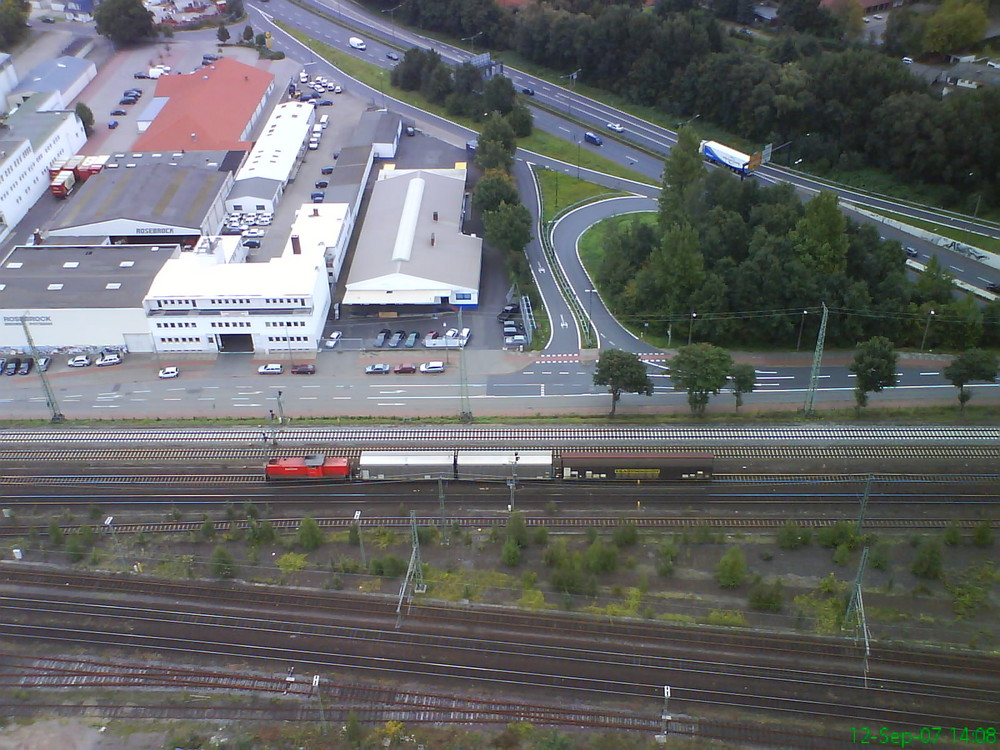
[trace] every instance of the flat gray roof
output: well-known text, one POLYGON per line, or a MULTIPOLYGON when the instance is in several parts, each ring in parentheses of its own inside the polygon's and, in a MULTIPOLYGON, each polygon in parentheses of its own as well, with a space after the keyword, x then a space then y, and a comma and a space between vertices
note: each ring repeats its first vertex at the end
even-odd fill
POLYGON ((401 274, 445 285, 479 289, 482 240, 461 233, 461 217, 465 189, 464 170, 401 170, 401 173, 382 178, 375 183, 347 282, 348 286, 365 281, 401 274), (414 224, 405 259, 393 259, 400 227, 407 224, 404 209, 413 212, 414 224), (406 205, 411 183, 418 179, 423 180, 419 205, 406 205))
POLYGON ((144 165, 141 159, 135 159, 136 168, 105 169, 85 182, 49 223, 49 229, 64 229, 87 226, 101 222, 124 218, 131 220, 194 228, 200 227, 214 199, 220 192, 226 180, 226 174, 215 169, 208 169, 161 164, 144 165))
POLYGON ((73 111, 61 110, 38 111, 44 102, 51 98, 55 94, 37 93, 31 96, 12 114, 8 117, 5 123, 9 129, 7 133, 7 140, 16 141, 20 139, 28 140, 37 153, 39 148, 48 143, 52 135, 66 119, 77 117, 73 111))
POLYGON ((162 245, 42 246, 16 246, 0 264, 0 310, 34 310, 60 308, 134 308, 140 306, 154 279, 168 259, 180 253, 176 245, 162 245))
POLYGON ((355 146, 370 146, 375 143, 385 143, 394 141, 401 129, 401 118, 396 114, 382 110, 376 111, 367 111, 363 113, 348 143, 348 147, 355 146))

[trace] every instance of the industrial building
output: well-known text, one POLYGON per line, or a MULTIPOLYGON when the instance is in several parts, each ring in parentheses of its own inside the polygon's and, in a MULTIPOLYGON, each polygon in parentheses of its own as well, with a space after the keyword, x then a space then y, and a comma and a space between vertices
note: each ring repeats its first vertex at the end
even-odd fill
POLYGON ((299 169, 311 129, 316 120, 315 108, 312 104, 294 101, 278 105, 266 123, 261 134, 245 162, 236 175, 234 185, 224 205, 229 213, 257 212, 274 212, 289 181, 293 179, 299 169))
POLYGON ((31 70, 6 97, 7 110, 14 109, 38 94, 52 95, 45 99, 47 109, 68 109, 69 105, 97 75, 96 64, 91 61, 70 56, 62 56, 51 60, 44 61, 31 70))
POLYGON ((450 169, 430 170, 397 170, 387 167, 379 173, 356 247, 343 302, 355 316, 397 311, 402 306, 418 306, 431 309, 446 306, 477 307, 481 269, 482 239, 462 233, 465 210, 466 169, 462 166, 450 169))

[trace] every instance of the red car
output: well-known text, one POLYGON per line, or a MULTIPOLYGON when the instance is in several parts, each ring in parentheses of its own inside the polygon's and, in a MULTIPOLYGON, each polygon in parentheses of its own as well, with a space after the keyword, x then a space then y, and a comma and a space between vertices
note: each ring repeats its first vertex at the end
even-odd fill
POLYGON ((399 364, 394 368, 393 372, 396 374, 408 374, 415 373, 417 370, 416 366, 412 364, 399 364))
POLYGON ((291 368, 291 374, 315 374, 316 370, 315 365, 309 364, 299 364, 301 365, 296 365, 291 368))

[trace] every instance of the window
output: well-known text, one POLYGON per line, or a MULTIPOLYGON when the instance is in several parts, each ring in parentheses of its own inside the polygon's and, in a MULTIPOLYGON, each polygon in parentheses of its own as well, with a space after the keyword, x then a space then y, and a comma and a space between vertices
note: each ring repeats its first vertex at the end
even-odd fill
POLYGON ((466 301, 471 300, 471 293, 456 293, 455 298, 457 300, 464 300, 466 301))

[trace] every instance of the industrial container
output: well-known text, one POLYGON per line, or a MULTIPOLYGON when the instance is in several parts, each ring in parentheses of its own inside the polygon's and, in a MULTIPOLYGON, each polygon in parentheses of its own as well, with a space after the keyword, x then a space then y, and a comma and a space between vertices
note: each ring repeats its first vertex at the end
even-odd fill
POLYGON ((428 452, 394 453, 374 451, 363 451, 360 456, 358 467, 358 475, 361 480, 382 479, 454 479, 454 451, 444 452, 428 452))
POLYGON ((459 478, 465 480, 507 480, 512 478, 521 479, 549 479, 552 475, 553 452, 548 450, 497 450, 495 451, 460 451, 457 457, 457 473, 459 478))

